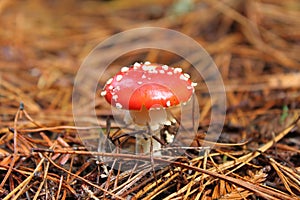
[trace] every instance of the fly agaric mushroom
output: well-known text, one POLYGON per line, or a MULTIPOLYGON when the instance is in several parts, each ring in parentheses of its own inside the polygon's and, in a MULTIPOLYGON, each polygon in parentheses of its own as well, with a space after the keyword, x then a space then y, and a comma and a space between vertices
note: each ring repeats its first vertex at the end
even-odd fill
MULTIPOLYGON (((118 109, 127 110, 128 114, 125 117, 124 121, 128 124, 132 123, 141 127, 146 128, 149 126, 151 130, 157 136, 159 136, 159 129, 164 125, 170 125, 175 120, 170 112, 170 108, 186 103, 191 99, 196 83, 191 82, 189 74, 183 73, 181 68, 175 68, 164 65, 147 62, 144 63, 136 63, 130 67, 125 67, 121 68, 121 71, 107 81, 101 93, 110 104, 118 109)), ((137 145, 136 152, 144 152, 145 153, 150 151, 150 140, 145 141, 143 137, 136 141, 137 145), (140 151, 139 144, 143 150, 140 151)), ((153 150, 157 150, 161 147, 157 141, 153 141, 153 150)))

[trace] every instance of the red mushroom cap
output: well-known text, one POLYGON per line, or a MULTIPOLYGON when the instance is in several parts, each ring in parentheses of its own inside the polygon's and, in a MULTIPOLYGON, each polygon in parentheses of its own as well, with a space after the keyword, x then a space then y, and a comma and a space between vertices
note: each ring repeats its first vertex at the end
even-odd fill
POLYGON ((155 108, 167 108, 171 106, 179 105, 181 103, 187 102, 191 97, 194 91, 195 83, 191 82, 189 74, 183 73, 181 68, 174 68, 159 64, 152 64, 148 61, 143 64, 137 63, 130 67, 123 67, 120 72, 106 82, 106 85, 101 93, 111 105, 121 109, 134 110, 140 110, 144 107, 149 110, 155 108))

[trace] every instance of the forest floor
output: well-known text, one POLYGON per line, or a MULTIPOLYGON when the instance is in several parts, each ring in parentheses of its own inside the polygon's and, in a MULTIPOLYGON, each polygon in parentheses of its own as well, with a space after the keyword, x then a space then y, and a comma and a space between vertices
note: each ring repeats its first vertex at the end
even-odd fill
POLYGON ((0 6, 0 199, 287 199, 300 199, 300 97, 300 2, 296 0, 262 0, 258 1, 222 0, 183 0, 103 1, 97 0, 81 1, 77 0, 51 1, 35 0, 29 1, 1 0, 0 6), (120 142, 134 143, 134 130, 117 123, 109 105, 100 94, 106 80, 123 67, 146 61, 165 64, 175 67, 179 66, 191 75, 191 79, 198 84, 195 89, 200 115, 193 124, 196 128, 190 144, 186 146, 166 145, 162 156, 125 153, 107 150, 102 146, 109 144, 121 149, 120 142), (187 58, 165 50, 170 44, 188 51, 182 41, 172 37, 171 29, 184 34, 201 45, 216 64, 221 80, 214 74, 199 75, 193 66, 193 62, 199 63, 191 51, 187 58), (156 27, 166 28, 156 34, 138 38, 133 34, 121 42, 112 36, 130 29, 156 27), (93 71, 83 76, 78 72, 85 67, 97 70, 98 63, 113 61, 106 66, 98 66, 104 72, 100 78, 93 71), (138 48, 134 45, 148 44, 158 38, 163 38, 161 49, 138 48), (215 93, 224 95, 225 104, 209 95, 215 93), (96 58, 88 59, 95 47, 100 44, 96 58), (77 77, 96 81, 90 86, 77 77), (102 42, 110 38, 113 44, 101 47, 102 42), (100 133, 107 134, 105 142, 99 140, 100 133), (216 121, 221 127, 210 131, 216 121), (117 52, 122 52, 115 58, 111 57, 117 52), (77 83, 80 87, 78 92, 74 89, 77 83), (170 35, 166 35, 163 30, 169 30, 170 35), (224 91, 210 91, 217 88, 224 91))

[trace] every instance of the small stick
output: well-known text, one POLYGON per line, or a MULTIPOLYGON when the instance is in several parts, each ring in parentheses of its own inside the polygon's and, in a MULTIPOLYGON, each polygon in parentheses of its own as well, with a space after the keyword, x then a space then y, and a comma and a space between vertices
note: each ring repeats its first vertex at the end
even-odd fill
POLYGON ((57 192, 56 200, 59 200, 59 197, 62 186, 63 180, 63 175, 61 175, 61 176, 58 189, 57 192))

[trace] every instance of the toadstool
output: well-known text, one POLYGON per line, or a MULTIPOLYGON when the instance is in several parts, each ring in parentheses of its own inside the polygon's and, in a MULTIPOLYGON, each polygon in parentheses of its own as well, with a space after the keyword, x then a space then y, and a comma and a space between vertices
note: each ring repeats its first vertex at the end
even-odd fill
MULTIPOLYGON (((124 67, 113 77, 107 81, 101 93, 110 104, 118 109, 127 110, 128 114, 125 117, 124 121, 128 124, 132 123, 140 127, 145 128, 149 127, 154 134, 159 137, 159 129, 164 125, 170 125, 174 120, 170 111, 172 107, 187 103, 191 98, 194 92, 194 87, 196 84, 191 81, 189 75, 183 72, 181 68, 175 68, 160 64, 147 62, 143 63, 136 63, 130 67, 124 67)), ((145 140, 141 137, 135 141, 137 142, 136 152, 139 153, 141 152, 146 153, 150 151, 150 140, 145 140)), ((161 147, 157 141, 153 141, 153 150, 157 150, 161 147)))

